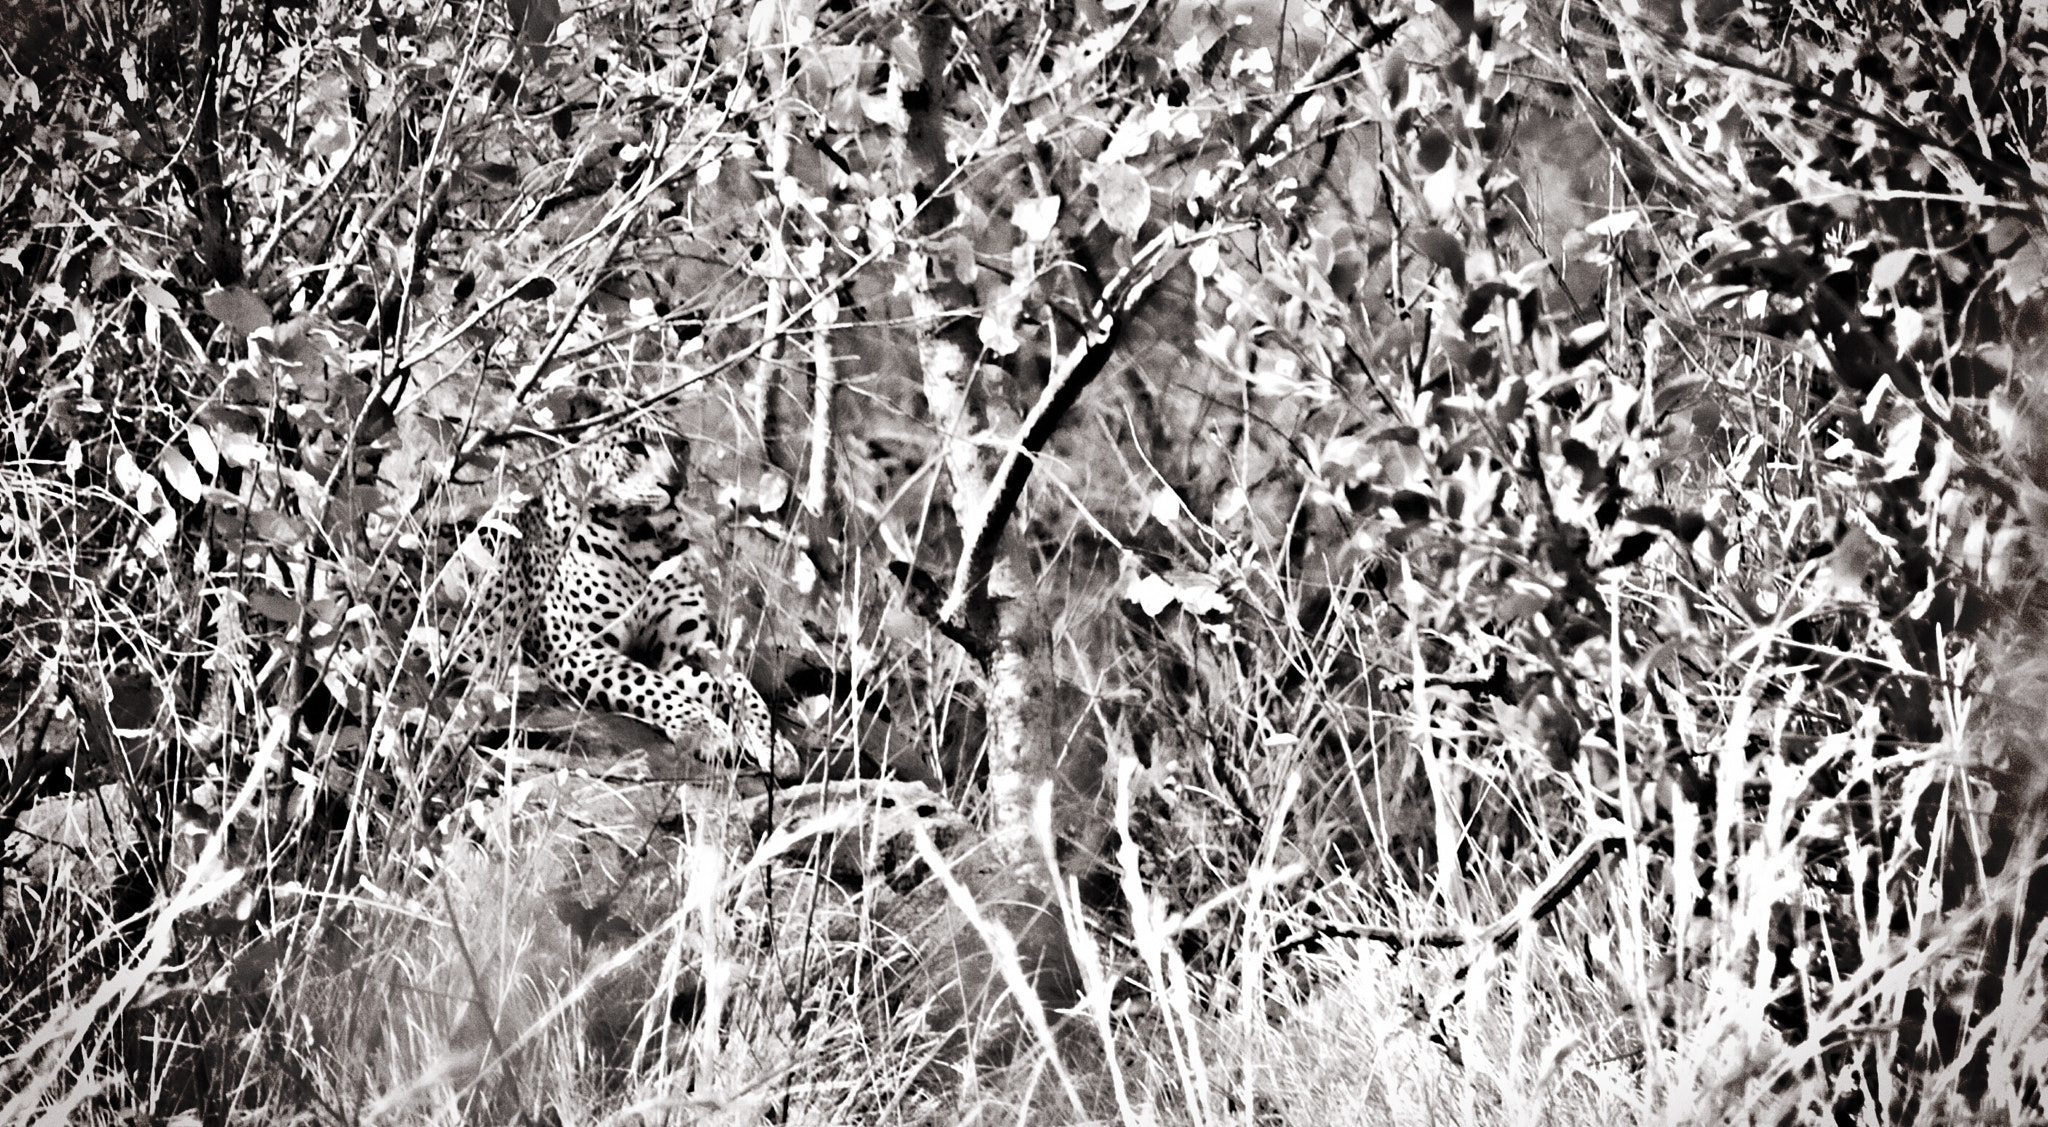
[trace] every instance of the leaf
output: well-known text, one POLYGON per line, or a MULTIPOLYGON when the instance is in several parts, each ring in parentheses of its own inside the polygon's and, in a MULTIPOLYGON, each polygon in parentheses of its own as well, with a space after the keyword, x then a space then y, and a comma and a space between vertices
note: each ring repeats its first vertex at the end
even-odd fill
POLYGON ((1999 287, 2014 303, 2024 302, 2041 287, 2044 276, 2048 276, 2048 256, 2044 256, 2038 240, 2030 238, 2007 259, 2002 262, 1999 271, 2002 275, 1999 287))
POLYGON ((1176 600, 1176 588, 1156 574, 1147 574, 1131 581, 1123 596, 1128 600, 1137 603, 1140 609, 1149 617, 1156 617, 1176 600))
POLYGON ((289 515, 265 509, 252 512, 248 517, 250 526, 259 536, 278 544, 290 545, 303 543, 306 539, 306 532, 301 523, 289 515))
POLYGON ((230 465, 237 468, 244 468, 270 461, 270 451, 255 435, 244 432, 231 430, 224 435, 219 445, 220 456, 230 465))
POLYGON ((1058 196, 1045 196, 1019 202, 1012 210, 1012 222, 1022 231, 1027 241, 1035 243, 1044 241, 1051 233, 1060 213, 1061 201, 1058 196))
POLYGON ((1588 235, 1605 238, 1618 236, 1641 225, 1643 218, 1641 212, 1629 209, 1606 216, 1587 225, 1585 230, 1588 235))
POLYGON ((246 335, 272 326, 274 322, 269 308, 258 296, 244 287, 234 286, 214 290, 204 296, 203 303, 206 312, 217 320, 246 335))
POLYGON ((1467 52, 1455 52, 1439 73, 1448 79, 1468 96, 1475 94, 1478 80, 1478 70, 1467 52))
POLYGON ((1604 475, 1604 469, 1595 450, 1576 438, 1566 438, 1560 445, 1560 454, 1566 464, 1581 474, 1581 489, 1588 488, 1604 475))
POLYGON ((1920 311, 1904 304, 1893 309, 1895 348, 1897 356, 1904 357, 1912 353, 1924 334, 1926 319, 1920 311))
POLYGON ((1470 37, 1476 29, 1476 16, 1474 0, 1440 0, 1438 5, 1450 19, 1464 37, 1470 37))
POLYGON ((534 46, 543 46, 550 40, 561 21, 562 15, 559 0, 507 0, 507 12, 513 34, 522 42, 534 46))
POLYGON ((1820 577, 1824 589, 1837 598, 1850 601, 1859 601, 1864 595, 1862 588, 1865 579, 1884 557, 1883 548, 1860 527, 1853 525, 1847 528, 1830 553, 1824 558, 1820 577))
POLYGON ((1518 296, 1514 288, 1504 283, 1496 281, 1486 283, 1475 288, 1467 298, 1459 319, 1460 328, 1470 332, 1478 322, 1490 312, 1495 301, 1501 298, 1513 299, 1518 296))
POLYGON ((1111 136, 1097 160, 1103 166, 1124 162, 1146 152, 1156 134, 1173 129, 1174 110, 1162 103, 1157 103, 1149 110, 1134 110, 1127 114, 1111 136))
POLYGON ((760 473, 751 506, 756 512, 766 514, 778 512, 786 502, 791 490, 791 482, 787 474, 774 470, 768 470, 760 473))
POLYGON ((1210 576, 1175 571, 1170 577, 1174 580, 1179 600, 1185 609, 1196 615, 1227 614, 1233 609, 1230 600, 1221 593, 1215 580, 1210 576))
POLYGON ((1908 410, 1886 431, 1883 460, 1886 481, 1893 481, 1916 475, 1922 428, 1922 417, 1918 410, 1908 410))
POLYGON ((1521 420, 1527 409, 1529 389, 1526 381, 1518 376, 1502 380, 1496 399, 1498 403, 1497 417, 1503 428, 1521 420))
POLYGON ((1450 136, 1440 129, 1431 128, 1424 131, 1418 139, 1416 152, 1418 164, 1427 172, 1434 173, 1443 167, 1450 157, 1452 146, 1450 136))
POLYGON ((134 285, 135 292, 151 307, 166 312, 175 312, 179 308, 176 299, 158 284, 146 279, 138 279, 134 285))
POLYGON ((516 180, 518 175, 517 167, 508 163, 484 160, 470 162, 462 169, 466 175, 481 181, 494 184, 509 184, 516 180))
POLYGON ((1604 344, 1610 334, 1610 326, 1603 320, 1581 326, 1570 333, 1559 344, 1559 365, 1566 369, 1574 368, 1588 359, 1604 344))
POLYGON ((153 558, 161 556, 176 534, 177 519, 168 506, 164 506, 157 516, 142 532, 137 541, 138 550, 146 557, 153 558))
POLYGON ((1193 572, 1175 571, 1166 576, 1149 574, 1136 578, 1127 587, 1123 597, 1133 602, 1149 617, 1156 617, 1177 601, 1192 615, 1226 614, 1233 608, 1230 600, 1220 593, 1215 577, 1193 572))
POLYGON ((1404 524, 1417 524, 1428 520, 1434 500, 1429 494, 1411 490, 1402 490, 1393 494, 1388 504, 1404 524))
POLYGON ((220 454, 209 430, 194 421, 186 426, 186 437, 199 467, 210 477, 217 476, 219 468, 220 454))
POLYGON ((116 457, 112 468, 116 482, 126 494, 136 495, 142 487, 143 474, 139 466, 130 454, 124 451, 116 457))
POLYGON ((1481 347, 1473 350, 1470 357, 1463 363, 1474 380, 1485 381, 1495 368, 1495 358, 1491 348, 1481 347))
POLYGON ((757 50, 770 47, 800 47, 808 43, 815 31, 818 5, 815 0, 762 0, 754 5, 748 25, 748 45, 757 50))
POLYGON ((1131 237, 1136 236, 1151 212, 1151 197, 1149 184, 1141 173, 1127 164, 1117 163, 1102 167, 1099 172, 1097 188, 1101 216, 1105 224, 1118 233, 1131 237))
POLYGON ((1653 531, 1645 531, 1632 534, 1624 538, 1608 561, 1602 566, 1606 568, 1622 567, 1635 562, 1643 557, 1655 543, 1659 534, 1653 531))
POLYGON ((1919 252, 1913 249, 1901 249, 1887 253, 1879 259, 1872 270, 1871 283, 1874 288, 1881 290, 1892 288, 1898 283, 1919 252))
POLYGON ((188 501, 198 502, 202 494, 202 485, 198 474, 192 463, 176 447, 167 447, 160 456, 159 465, 164 479, 174 490, 188 501))
POLYGON ((995 356, 1006 356, 1015 353, 1022 344, 1014 328, 1023 310, 1026 288, 1012 284, 1003 286, 985 310, 978 324, 978 338, 995 356))
POLYGON ((815 65, 820 78, 834 88, 852 88, 860 79, 864 68, 872 62, 877 53, 872 46, 857 44, 828 45, 814 42, 806 48, 807 66, 815 65))
POLYGON ((1979 397, 1988 395, 2003 381, 2005 373, 1982 357, 1973 355, 1956 356, 1947 367, 1950 393, 1964 397, 1979 397))
POLYGON ((879 94, 861 93, 859 100, 862 113, 871 123, 903 133, 908 132, 910 125, 908 115, 896 93, 892 90, 879 94))
POLYGON ((249 606, 265 619, 282 624, 292 624, 297 622, 301 615, 301 607, 297 601, 287 596, 258 591, 247 594, 249 606))
POLYGON ((1153 494, 1147 507, 1147 512, 1151 519, 1168 528, 1175 527, 1185 509, 1177 494, 1170 488, 1162 488, 1153 494))
POLYGON ((1675 529, 1678 517, 1668 508, 1661 505, 1650 505, 1629 511, 1626 515, 1627 519, 1643 525, 1669 530, 1675 529))
POLYGON ((1404 55, 1397 49, 1387 58, 1382 69, 1382 80, 1390 108, 1398 108, 1404 101, 1409 89, 1409 72, 1408 63, 1404 55))
POLYGON ((1462 170, 1458 162, 1448 161, 1443 167, 1425 178, 1422 191, 1424 202, 1430 214, 1439 217, 1447 217, 1455 211, 1461 192, 1467 188, 1470 177, 1462 170))
POLYGON ((1456 237, 1441 229, 1429 228, 1416 234, 1412 241, 1417 250, 1437 265, 1451 272, 1461 284, 1464 277, 1465 256, 1462 245, 1456 237))
POLYGON ((1551 600, 1553 593, 1549 587, 1520 577, 1510 577, 1505 584, 1506 590, 1496 601, 1495 612, 1497 617, 1504 620, 1525 618, 1543 609, 1551 600))
POLYGON ((528 301, 544 299, 556 292, 556 285, 551 279, 544 276, 538 276, 530 279, 521 285, 514 295, 515 299, 528 301))

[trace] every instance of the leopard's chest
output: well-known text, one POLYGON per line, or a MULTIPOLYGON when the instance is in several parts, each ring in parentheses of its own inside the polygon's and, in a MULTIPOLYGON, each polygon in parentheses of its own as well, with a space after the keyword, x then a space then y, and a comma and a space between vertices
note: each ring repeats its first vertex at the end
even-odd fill
POLYGON ((671 612, 678 603, 701 603, 701 589, 687 573, 661 567, 688 547, 677 531, 674 513, 583 512, 556 505, 536 505, 531 527, 522 528, 528 588, 540 594, 540 608, 527 642, 545 658, 591 640, 654 668, 670 665, 698 644, 696 619, 671 612))

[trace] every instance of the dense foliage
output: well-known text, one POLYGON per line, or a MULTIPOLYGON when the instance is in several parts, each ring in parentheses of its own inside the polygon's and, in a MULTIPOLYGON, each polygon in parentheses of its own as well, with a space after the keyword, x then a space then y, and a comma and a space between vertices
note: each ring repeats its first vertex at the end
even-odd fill
MULTIPOLYGON (((2042 372, 2048 369, 2048 9, 2035 2, 1831 8, 1808 0, 1559 3, 1007 2, 335 3, 93 3, 0 13, 5 405, 0 731, 3 1118, 470 1116, 485 1068, 436 1070, 434 1044, 508 1056, 480 984, 443 1030, 383 995, 432 949, 486 979, 462 937, 521 875, 515 827, 536 808, 523 682, 452 667, 489 564, 480 548, 530 490, 533 465, 623 421, 651 418, 692 441, 691 551, 744 662, 824 773, 924 780, 970 818, 1022 901, 1050 905, 1084 979, 1062 1003, 1090 1046, 1037 1027, 1070 1118, 1370 1122, 1442 1117, 1873 1123, 2042 1116, 2044 709, 2042 372)), ((911 1120, 1003 1114, 1009 1060, 927 1044, 943 1023, 862 986, 888 947, 872 936, 784 981, 747 962, 748 911, 689 885, 707 999, 665 1011, 698 1031, 673 1053, 521 1064, 505 1115, 911 1120), (826 981, 860 1018, 850 1029, 815 1002, 826 981)), ((548 980, 576 1005, 606 989, 588 904, 556 901, 577 946, 548 980)))

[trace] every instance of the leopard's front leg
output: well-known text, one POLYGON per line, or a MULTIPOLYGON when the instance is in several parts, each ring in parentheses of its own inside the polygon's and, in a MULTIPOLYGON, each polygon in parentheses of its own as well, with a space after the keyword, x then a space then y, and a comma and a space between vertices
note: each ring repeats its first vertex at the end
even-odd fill
POLYGON ((599 637, 586 634, 580 642, 550 643, 549 676, 560 690, 605 709, 636 717, 659 728, 667 738, 706 759, 728 767, 748 758, 770 774, 788 766, 771 743, 765 749, 712 706, 723 689, 711 675, 695 670, 662 672, 640 663, 605 645, 599 637))

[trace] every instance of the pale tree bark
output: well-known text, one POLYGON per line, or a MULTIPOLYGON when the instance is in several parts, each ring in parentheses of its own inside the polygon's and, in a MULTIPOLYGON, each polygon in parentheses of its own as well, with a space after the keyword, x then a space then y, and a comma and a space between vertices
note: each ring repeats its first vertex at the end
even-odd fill
POLYGON ((761 228, 767 239, 757 268, 765 286, 761 322, 763 339, 743 392, 746 413, 758 431, 762 455, 771 465, 784 465, 783 362, 785 340, 793 326, 798 256, 791 245, 790 227, 805 220, 802 202, 810 193, 789 171, 794 122, 790 55, 814 33, 813 17, 783 0, 760 0, 750 18, 748 35, 762 74, 766 76, 769 117, 762 143, 769 195, 761 204, 761 228))
POLYGON ((800 501, 802 511, 814 521, 826 514, 832 482, 831 440, 834 432, 833 406, 838 384, 837 360, 833 352, 833 337, 840 310, 837 296, 828 294, 817 303, 812 313, 811 356, 813 375, 810 424, 807 437, 806 478, 800 501))

